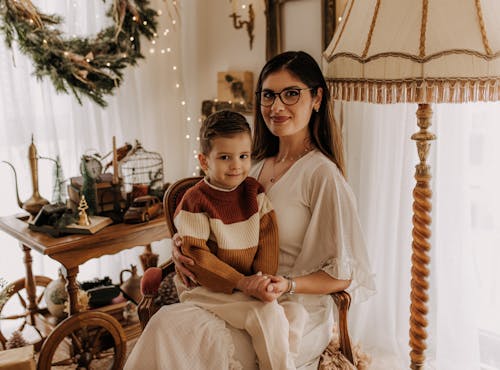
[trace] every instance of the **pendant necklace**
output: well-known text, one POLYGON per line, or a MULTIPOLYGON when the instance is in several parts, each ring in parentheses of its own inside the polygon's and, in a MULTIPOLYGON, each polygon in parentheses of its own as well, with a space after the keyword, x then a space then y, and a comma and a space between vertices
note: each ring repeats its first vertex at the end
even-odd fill
POLYGON ((296 156, 292 156, 288 157, 287 155, 283 156, 282 158, 278 160, 277 158, 278 156, 275 157, 272 166, 272 176, 269 181, 274 184, 293 164, 294 163, 310 151, 312 149, 306 147, 303 152, 296 156), (286 161, 290 161, 289 165, 284 167, 284 168, 280 173, 276 174, 275 168, 277 163, 280 164, 280 163, 284 163, 286 161))

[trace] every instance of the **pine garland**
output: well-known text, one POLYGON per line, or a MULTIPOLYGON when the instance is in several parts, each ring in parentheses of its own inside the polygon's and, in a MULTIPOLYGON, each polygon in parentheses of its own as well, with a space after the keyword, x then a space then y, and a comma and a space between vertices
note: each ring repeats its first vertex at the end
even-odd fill
POLYGON ((52 80, 57 92, 73 93, 81 105, 81 95, 85 95, 104 108, 107 104, 103 97, 107 94, 112 95, 114 89, 118 87, 123 79, 123 69, 130 65, 135 65, 138 59, 144 57, 141 53, 140 35, 144 36, 149 40, 156 37, 157 11, 149 8, 149 0, 114 0, 105 16, 112 17, 114 24, 98 33, 94 38, 65 38, 57 26, 63 21, 60 16, 40 13, 30 0, 0 0, 0 17, 3 21, 0 27, 8 47, 11 48, 15 39, 21 51, 32 58, 35 69, 34 74, 39 80, 46 76, 52 80))

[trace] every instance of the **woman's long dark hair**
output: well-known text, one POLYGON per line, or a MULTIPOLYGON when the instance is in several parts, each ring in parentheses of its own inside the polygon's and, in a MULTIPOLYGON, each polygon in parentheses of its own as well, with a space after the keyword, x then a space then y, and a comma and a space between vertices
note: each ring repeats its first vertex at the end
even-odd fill
MULTIPOLYGON (((329 91, 324 77, 320 68, 314 59, 308 54, 302 51, 290 51, 279 54, 268 61, 261 71, 257 84, 256 91, 260 93, 264 81, 269 75, 284 69, 299 79, 310 88, 313 96, 317 95, 317 88, 321 87, 323 91, 322 101, 318 112, 313 111, 308 127, 311 141, 313 145, 337 165, 344 176, 344 163, 341 130, 334 120, 329 91)), ((261 111, 260 100, 260 94, 256 94, 254 117, 253 159, 259 160, 276 155, 279 149, 279 138, 271 133, 264 121, 261 111)))

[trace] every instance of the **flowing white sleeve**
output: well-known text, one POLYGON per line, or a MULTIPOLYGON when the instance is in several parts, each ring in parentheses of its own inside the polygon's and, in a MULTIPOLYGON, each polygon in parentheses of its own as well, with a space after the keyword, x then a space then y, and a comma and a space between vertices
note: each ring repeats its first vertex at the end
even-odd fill
POLYGON ((302 251, 296 260, 296 267, 299 271, 301 266, 310 268, 303 268, 302 273, 309 273, 313 271, 322 270, 337 279, 353 281, 348 289, 354 300, 363 300, 375 292, 375 286, 357 210, 355 198, 351 189, 338 169, 333 164, 323 163, 317 167, 303 187, 304 197, 309 202, 308 206, 311 213, 311 219, 304 238, 302 251))

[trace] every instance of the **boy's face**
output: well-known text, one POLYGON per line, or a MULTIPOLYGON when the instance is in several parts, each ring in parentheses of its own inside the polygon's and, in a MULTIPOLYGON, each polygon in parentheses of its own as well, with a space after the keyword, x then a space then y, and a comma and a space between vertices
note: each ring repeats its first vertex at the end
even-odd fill
POLYGON ((215 186, 226 189, 231 189, 242 183, 247 176, 251 166, 251 139, 249 133, 242 132, 226 137, 220 137, 212 140, 212 148, 208 155, 200 153, 198 157, 201 167, 207 175, 210 183, 215 186))

